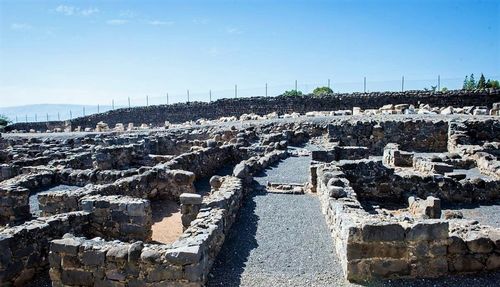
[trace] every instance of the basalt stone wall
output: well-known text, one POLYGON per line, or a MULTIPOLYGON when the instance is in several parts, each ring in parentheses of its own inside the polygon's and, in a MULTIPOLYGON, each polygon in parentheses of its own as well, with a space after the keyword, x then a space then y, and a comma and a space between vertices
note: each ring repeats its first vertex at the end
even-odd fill
MULTIPOLYGON (((500 102, 500 90, 466 91, 457 90, 444 93, 424 91, 388 92, 342 94, 327 95, 319 97, 306 96, 302 97, 260 97, 233 99, 222 99, 211 103, 197 102, 167 105, 119 109, 103 113, 77 118, 70 121, 73 128, 78 126, 94 128, 99 121, 103 121, 113 126, 117 123, 133 123, 137 125, 144 123, 151 123, 155 125, 163 125, 166 120, 174 123, 179 123, 200 118, 213 119, 229 116, 239 116, 245 113, 254 113, 262 115, 274 112, 281 114, 294 112, 305 113, 311 111, 317 111, 351 109, 356 106, 363 109, 378 108, 386 104, 412 104, 416 105, 420 103, 429 104, 433 106, 487 106, 491 108, 493 103, 500 102)), ((68 122, 59 122, 18 123, 8 126, 6 130, 27 130, 32 129, 43 131, 57 127, 64 128, 68 122)))
POLYGON ((500 270, 500 257, 498 251, 500 244, 500 229, 484 226, 465 220, 452 220, 409 218, 401 220, 374 212, 367 211, 362 203, 358 200, 357 195, 346 176, 336 165, 317 165, 315 186, 329 227, 333 237, 336 251, 347 279, 351 281, 361 281, 379 278, 417 278, 442 276, 452 273, 464 273, 500 270))
POLYGON ((44 171, 39 173, 26 175, 22 174, 0 183, 0 225, 4 225, 8 223, 12 223, 16 224, 28 219, 31 217, 29 202, 29 197, 30 193, 44 187, 54 184, 54 173, 49 171, 44 171))
POLYGON ((372 155, 382 155, 384 147, 389 143, 397 142, 403 150, 410 151, 435 152, 447 152, 448 126, 448 122, 441 120, 416 120, 412 119, 398 120, 384 120, 358 119, 349 119, 336 122, 328 125, 328 133, 329 137, 338 142, 343 146, 360 146, 367 147, 372 155))
POLYGON ((202 209, 195 219, 178 240, 171 244, 145 244, 141 242, 129 243, 124 243, 117 241, 105 241, 99 238, 89 239, 81 237, 68 237, 53 241, 50 250, 50 275, 54 286, 194 286, 203 286, 213 263, 235 218, 243 197, 244 187, 241 181, 234 177, 223 177, 221 188, 204 200, 202 209))
POLYGON ((372 199, 376 200, 385 199, 397 200, 404 202, 409 195, 416 195, 421 198, 425 198, 430 195, 436 196, 445 201, 454 202, 486 202, 500 198, 500 180, 483 180, 478 178, 470 179, 468 178, 460 180, 434 173, 430 174, 424 174, 414 171, 397 171, 382 164, 381 160, 358 160, 356 161, 343 161, 337 164, 356 192, 358 197, 362 199, 372 199))
POLYGON ((161 165, 148 170, 143 173, 119 179, 112 184, 94 185, 90 184, 84 187, 71 191, 59 191, 48 193, 38 195, 42 214, 49 215, 65 212, 73 211, 82 209, 80 201, 84 196, 93 195, 117 195, 128 196, 146 199, 165 199, 178 200, 181 193, 195 193, 194 185, 195 175, 191 172, 183 170, 170 170, 161 165))
POLYGON ((239 149, 234 145, 225 145, 220 147, 211 147, 183 154, 166 163, 164 166, 170 169, 180 169, 192 172, 196 175, 197 178, 201 178, 212 174, 226 164, 238 161, 241 157, 239 149))
POLYGON ((22 286, 38 274, 44 271, 48 268, 49 262, 48 258, 50 241, 54 239, 60 238, 66 233, 83 234, 88 226, 89 215, 85 212, 72 212, 49 217, 42 217, 25 223, 21 225, 4 229, 0 233, 0 286, 22 286))
POLYGON ((139 240, 147 242, 151 240, 152 232, 152 212, 149 200, 124 196, 102 196, 96 195, 82 198, 80 202, 83 211, 91 213, 90 218, 90 224, 89 235, 96 236, 109 240, 113 240, 117 239, 125 242, 139 240))

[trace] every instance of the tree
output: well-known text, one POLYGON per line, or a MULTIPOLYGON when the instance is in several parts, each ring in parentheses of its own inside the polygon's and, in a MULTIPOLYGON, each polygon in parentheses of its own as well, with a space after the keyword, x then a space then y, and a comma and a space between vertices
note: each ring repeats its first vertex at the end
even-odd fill
POLYGON ((448 90, 448 88, 446 87, 444 87, 440 90, 443 92, 447 92, 448 90))
POLYGON ((315 96, 320 96, 330 94, 334 93, 332 92, 334 91, 330 88, 325 86, 321 87, 318 87, 313 90, 314 97, 315 96))
POLYGON ((496 89, 500 88, 500 82, 497 80, 492 80, 490 83, 490 88, 496 88, 496 89))
POLYGON ((479 80, 477 84, 477 88, 479 89, 483 89, 486 88, 486 80, 483 74, 481 73, 480 79, 479 80))
POLYGON ((287 96, 294 97, 301 96, 303 95, 301 91, 293 90, 287 90, 289 91, 285 91, 282 95, 283 96, 287 96))
POLYGON ((468 90, 472 90, 476 88, 476 83, 474 78, 474 74, 472 73, 470 76, 468 86, 468 90))
POLYGON ((431 84, 431 89, 434 93, 437 89, 437 86, 432 86, 431 84))
POLYGON ((466 75, 463 83, 463 88, 461 89, 465 90, 468 90, 469 80, 467 75, 466 75))
POLYGON ((0 130, 4 130, 2 129, 6 126, 10 123, 10 120, 5 116, 0 114, 0 130))

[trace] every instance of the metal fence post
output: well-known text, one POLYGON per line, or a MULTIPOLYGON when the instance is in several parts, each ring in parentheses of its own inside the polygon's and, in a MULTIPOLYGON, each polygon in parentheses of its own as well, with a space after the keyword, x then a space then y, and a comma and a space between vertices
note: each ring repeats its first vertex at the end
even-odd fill
POLYGON ((401 91, 404 92, 404 76, 402 76, 402 82, 401 91))
POLYGON ((130 101, 130 97, 128 97, 128 107, 130 110, 131 106, 130 101))
POLYGON ((268 95, 268 85, 266 82, 265 87, 265 97, 269 96, 268 95))
POLYGON ((212 100, 212 93, 210 89, 209 91, 209 102, 213 101, 212 100))
POLYGON ((100 113, 100 107, 98 103, 97 108, 97 113, 100 113))
POLYGON ((46 120, 48 123, 49 119, 49 116, 47 112, 46 116, 46 120))
POLYGON ((58 121, 60 121, 60 113, 58 111, 58 121))
POLYGON ((114 110, 114 98, 112 101, 112 110, 114 110))
POLYGON ((364 93, 366 93, 366 77, 364 77, 364 93))
POLYGON ((70 120, 72 120, 72 111, 70 109, 70 120))
POLYGON ((297 88, 297 80, 295 80, 295 91, 296 93, 298 89, 297 88))
POLYGON ((328 87, 330 90, 330 79, 328 79, 328 87))
POLYGON ((187 103, 189 103, 190 99, 189 88, 187 91, 187 103))
POLYGON ((169 105, 169 95, 167 92, 166 96, 167 100, 167 105, 169 105))
POLYGON ((441 91, 440 84, 440 75, 438 75, 438 91, 441 91))
POLYGON ((147 94, 146 97, 146 106, 149 106, 149 98, 147 94))
POLYGON ((28 122, 28 117, 26 113, 25 117, 25 121, 28 122))
POLYGON ((37 122, 37 114, 35 112, 35 122, 37 122))
POLYGON ((235 85, 235 98, 237 98, 237 85, 235 85))
POLYGON ((85 116, 85 107, 83 107, 83 116, 85 116))

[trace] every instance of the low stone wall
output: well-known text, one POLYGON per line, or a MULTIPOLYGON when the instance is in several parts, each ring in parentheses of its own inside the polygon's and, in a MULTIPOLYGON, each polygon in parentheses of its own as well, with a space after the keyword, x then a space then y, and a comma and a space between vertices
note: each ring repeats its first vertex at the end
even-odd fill
POLYGON ((91 214, 90 219, 90 226, 89 235, 96 236, 109 240, 113 240, 117 239, 125 242, 138 240, 147 242, 151 240, 152 232, 152 212, 149 200, 124 196, 103 196, 96 195, 84 197, 80 201, 80 205, 82 210, 91 214))
POLYGON ((73 211, 82 209, 78 201, 85 196, 92 195, 119 195, 147 199, 166 199, 177 200, 182 193, 195 193, 194 185, 195 175, 189 171, 179 170, 169 170, 163 165, 158 165, 140 174, 127 177, 118 180, 111 184, 97 185, 90 185, 71 191, 55 192, 38 195, 40 205, 40 209, 44 215, 50 215, 65 212, 73 211))
POLYGON ((349 161, 341 161, 335 164, 342 170, 359 197, 365 199, 390 199, 393 201, 405 202, 407 197, 411 195, 416 195, 421 198, 425 198, 430 195, 436 196, 443 200, 453 202, 486 202, 500 198, 500 180, 483 180, 478 178, 458 180, 452 177, 439 175, 434 173, 424 174, 420 172, 409 170, 404 170, 396 171, 392 168, 386 166, 379 160, 368 160, 349 161))
POLYGON ((352 146, 334 146, 333 149, 327 150, 318 150, 312 151, 312 159, 316 161, 327 162, 342 160, 354 160, 361 159, 369 157, 369 152, 368 148, 364 147, 352 146))
POLYGON ((296 112, 304 114, 311 111, 351 110, 354 106, 364 109, 374 109, 389 104, 412 104, 418 106, 420 103, 443 107, 450 106, 460 107, 467 106, 485 106, 492 107, 493 103, 500 102, 500 90, 493 90, 471 91, 457 90, 445 92, 419 91, 340 94, 327 95, 318 97, 314 96, 292 97, 281 96, 275 97, 261 97, 230 99, 223 99, 210 103, 195 102, 184 104, 178 104, 119 109, 98 114, 78 118, 65 122, 58 122, 18 123, 10 125, 5 130, 30 130, 45 131, 49 129, 59 128, 63 129, 68 126, 87 128, 95 128, 96 124, 102 121, 113 127, 117 123, 133 123, 137 125, 144 123, 150 123, 157 126, 162 126, 166 120, 172 123, 180 123, 201 118, 210 119, 233 116, 239 117, 244 114, 252 113, 263 115, 275 112, 281 114, 296 112))
POLYGON ((101 147, 97 147, 94 153, 92 153, 93 167, 100 170, 119 169, 125 169, 132 165, 136 162, 142 160, 147 153, 144 149, 144 146, 139 144, 130 144, 128 145, 117 146, 101 147))
POLYGON ((448 257, 449 271, 456 273, 465 273, 500 270, 500 228, 494 228, 465 220, 450 220, 450 243, 448 246, 448 257))
POLYGON ((211 266, 222 245, 225 236, 234 220, 243 196, 243 185, 239 179, 232 177, 224 177, 222 185, 218 191, 214 193, 204 201, 204 207, 196 218, 177 241, 170 245, 134 243, 111 242, 100 239, 89 240, 81 237, 69 237, 58 240, 53 240, 50 251, 50 275, 54 286, 87 286, 114 285, 157 286, 169 285, 178 286, 202 286, 205 282, 211 266))
POLYGON ((29 197, 30 193, 38 189, 54 184, 54 173, 49 171, 44 171, 35 174, 19 175, 8 180, 0 182, 0 225, 4 225, 9 223, 13 224, 17 224, 31 218, 29 202, 29 197))
POLYGON ((448 128, 448 122, 443 120, 426 120, 404 119, 406 120, 382 119, 378 120, 357 118, 353 118, 335 122, 328 125, 328 135, 334 141, 338 141, 341 146, 358 146, 367 147, 371 155, 382 155, 384 147, 389 143, 398 143, 402 150, 409 151, 432 152, 447 152, 448 128))
POLYGON ((196 176, 198 178, 209 176, 222 167, 227 164, 238 161, 241 157, 238 148, 234 145, 224 145, 219 147, 218 146, 205 148, 195 151, 183 154, 166 163, 164 166, 170 169, 178 169, 193 172, 196 176))
POLYGON ((61 167, 76 169, 88 169, 92 168, 93 164, 92 159, 92 154, 89 152, 82 152, 69 156, 68 158, 62 159, 57 159, 49 162, 49 165, 56 167, 61 167))
POLYGON ((349 181, 338 166, 322 164, 317 167, 315 185, 327 223, 331 231, 337 254, 340 260, 347 279, 351 281, 361 281, 377 279, 398 278, 414 278, 437 277, 452 273, 478 272, 492 270, 500 270, 500 257, 497 252, 500 245, 500 229, 486 228, 480 233, 470 229, 470 225, 462 225, 458 227, 450 227, 450 221, 438 219, 406 218, 402 220, 375 212, 368 212, 363 204, 358 201, 357 196, 349 181))
POLYGON ((46 272, 49 265, 48 258, 50 241, 54 239, 60 238, 66 233, 82 234, 87 227, 89 216, 87 212, 74 212, 48 217, 41 217, 18 226, 8 228, 0 229, 0 286, 23 286, 33 278, 43 272, 46 272))
POLYGON ((80 199, 88 195, 92 195, 97 191, 94 185, 89 185, 84 187, 73 190, 64 190, 47 193, 41 193, 37 195, 39 203, 39 208, 41 212, 41 216, 50 216, 63 213, 81 210, 79 203, 80 199))
MULTIPOLYGON (((67 169, 57 170, 55 175, 56 177, 56 181, 62 184, 78 186, 84 186, 88 184, 109 184, 114 182, 119 179, 139 174, 139 170, 134 168, 123 170, 109 170, 87 169, 79 170, 81 169, 77 169, 65 168, 67 169)), ((146 168, 141 168, 140 170, 145 171, 148 169, 146 168)))
POLYGON ((20 171, 20 167, 16 165, 4 164, 0 164, 0 182, 11 178, 18 175, 20 171))
POLYGON ((283 159, 289 156, 289 153, 286 151, 277 150, 266 154, 264 156, 260 157, 255 156, 241 162, 234 167, 233 171, 233 175, 238 178, 242 179, 245 183, 249 183, 253 180, 253 175, 262 170, 282 159, 283 159))

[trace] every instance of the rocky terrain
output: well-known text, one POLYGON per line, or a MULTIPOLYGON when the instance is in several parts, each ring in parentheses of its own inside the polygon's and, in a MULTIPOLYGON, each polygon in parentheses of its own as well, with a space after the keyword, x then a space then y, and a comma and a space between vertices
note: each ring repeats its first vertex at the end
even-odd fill
POLYGON ((500 104, 465 106, 452 106, 444 100, 439 107, 434 100, 429 104, 390 104, 373 107, 354 107, 331 110, 250 113, 172 123, 168 122, 91 121, 85 125, 45 126, 43 132, 37 128, 14 126, 0 137, 0 286, 162 286, 337 286, 362 285, 389 286, 472 285, 496 286, 500 269, 500 231, 496 214, 500 205, 500 104))

